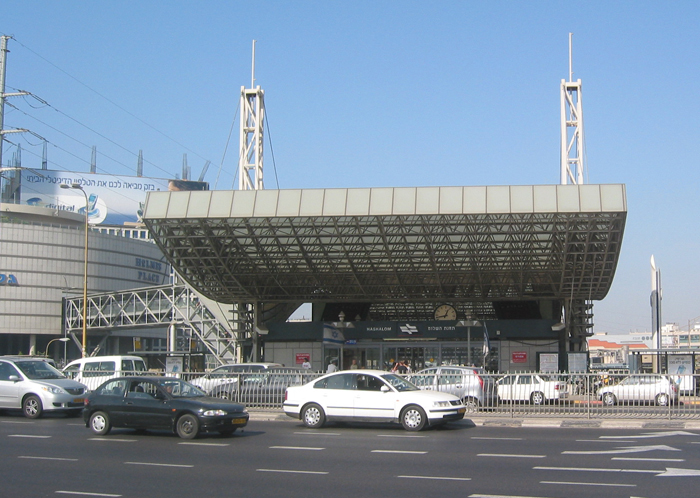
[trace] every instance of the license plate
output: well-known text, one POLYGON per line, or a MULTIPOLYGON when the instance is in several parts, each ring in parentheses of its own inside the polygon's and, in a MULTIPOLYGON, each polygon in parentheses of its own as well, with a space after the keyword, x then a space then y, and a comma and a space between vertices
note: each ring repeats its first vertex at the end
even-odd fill
POLYGON ((466 412, 466 408, 460 408, 459 410, 458 408, 458 413, 464 413, 466 412))
POLYGON ((73 401, 73 403, 84 403, 84 398, 74 398, 73 401))
POLYGON ((232 419, 232 424, 237 424, 246 423, 246 419, 244 418, 235 418, 237 419, 232 419))

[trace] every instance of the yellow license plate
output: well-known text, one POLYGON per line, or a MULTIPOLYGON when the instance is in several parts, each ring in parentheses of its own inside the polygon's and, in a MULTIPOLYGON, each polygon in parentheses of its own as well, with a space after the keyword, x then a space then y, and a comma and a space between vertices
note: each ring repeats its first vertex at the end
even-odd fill
POLYGON ((464 413, 466 412, 466 408, 460 408, 458 411, 458 413, 464 413))
POLYGON ((237 424, 246 423, 246 419, 244 418, 235 418, 237 419, 232 419, 232 424, 237 424))
POLYGON ((84 403, 84 398, 74 398, 73 401, 75 403, 84 403))

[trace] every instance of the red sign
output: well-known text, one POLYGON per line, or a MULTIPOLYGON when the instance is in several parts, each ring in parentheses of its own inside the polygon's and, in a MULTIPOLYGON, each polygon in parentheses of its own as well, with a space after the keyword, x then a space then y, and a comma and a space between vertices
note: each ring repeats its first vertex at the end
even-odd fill
POLYGON ((296 364, 300 365, 304 363, 305 361, 309 361, 310 363, 310 353, 296 353, 296 364))
POLYGON ((512 352, 511 358, 511 362, 514 363, 527 363, 527 352, 522 351, 520 352, 512 352))

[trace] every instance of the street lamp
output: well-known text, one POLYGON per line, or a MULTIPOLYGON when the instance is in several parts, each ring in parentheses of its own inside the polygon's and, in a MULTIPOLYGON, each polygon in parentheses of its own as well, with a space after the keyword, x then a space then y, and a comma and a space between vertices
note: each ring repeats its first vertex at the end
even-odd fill
POLYGON ((471 366, 473 364, 472 360, 471 343, 471 327, 481 327, 483 323, 474 319, 468 318, 465 320, 461 320, 456 323, 456 327, 467 327, 467 340, 468 358, 468 362, 471 366))
POLYGON ((56 341, 64 342, 65 343, 69 341, 70 339, 66 337, 62 337, 60 338, 56 338, 49 341, 46 347, 45 354, 45 356, 48 356, 49 351, 49 347, 51 344, 52 343, 56 341))
POLYGON ((82 325, 82 357, 87 357, 87 351, 86 347, 87 341, 87 291, 88 269, 88 246, 89 216, 88 195, 80 184, 74 183, 70 184, 60 184, 60 188, 67 189, 73 189, 80 190, 83 194, 85 198, 85 228, 84 251, 84 267, 83 290, 82 325))

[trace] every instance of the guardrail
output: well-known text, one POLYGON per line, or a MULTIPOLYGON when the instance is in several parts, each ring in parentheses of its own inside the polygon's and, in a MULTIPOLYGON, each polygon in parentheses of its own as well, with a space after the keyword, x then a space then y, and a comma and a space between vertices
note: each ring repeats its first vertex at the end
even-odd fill
MULTIPOLYGON (((422 389, 452 393, 466 399, 469 413, 496 417, 551 416, 573 418, 631 418, 700 419, 700 375, 683 374, 679 375, 652 374, 604 375, 598 373, 576 374, 551 374, 523 372, 502 374, 481 374, 473 376, 438 375, 428 376, 405 374, 422 389), (475 382, 478 387, 476 396, 472 388, 475 382)), ((287 371, 243 373, 217 377, 202 373, 178 373, 177 376, 198 386, 211 395, 234 400, 252 409, 281 410, 286 387, 303 384, 319 377, 324 373, 291 369, 287 371)))

